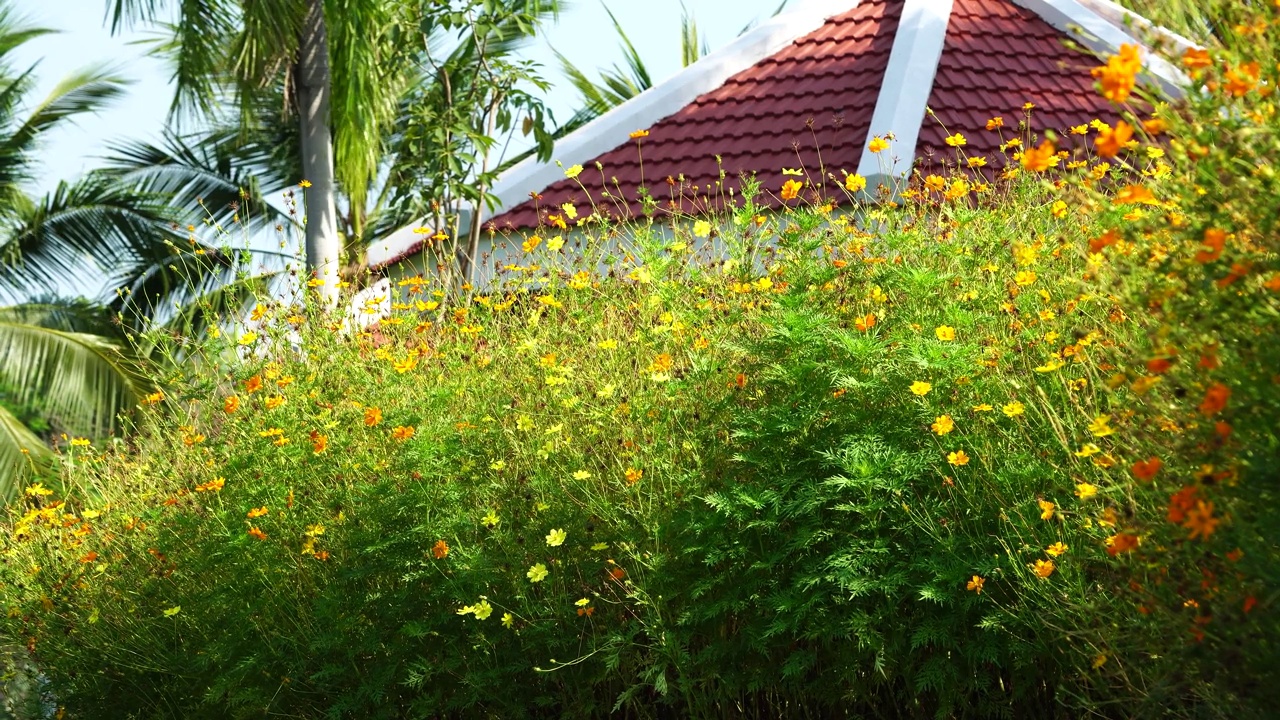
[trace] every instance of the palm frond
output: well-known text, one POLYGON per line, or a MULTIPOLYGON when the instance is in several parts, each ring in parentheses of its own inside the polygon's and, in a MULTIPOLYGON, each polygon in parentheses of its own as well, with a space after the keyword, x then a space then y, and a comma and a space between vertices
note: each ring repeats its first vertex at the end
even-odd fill
POLYGON ((36 403, 61 427, 80 435, 99 436, 107 434, 115 428, 117 415, 134 407, 149 387, 142 365, 126 347, 96 335, 65 331, 23 322, 28 313, 20 307, 0 309, 0 380, 13 388, 18 401, 25 404, 36 403))
POLYGON ((7 271, 0 276, 0 289, 21 292, 33 287, 49 287, 57 282, 83 273, 86 268, 94 269, 125 260, 166 239, 165 209, 151 197, 144 196, 100 174, 92 174, 73 184, 62 183, 48 196, 12 208, 0 239, 0 261, 7 271))
POLYGON ((34 473, 49 472, 56 460, 52 450, 8 409, 0 404, 0 502, 6 503, 16 497, 23 483, 34 473))

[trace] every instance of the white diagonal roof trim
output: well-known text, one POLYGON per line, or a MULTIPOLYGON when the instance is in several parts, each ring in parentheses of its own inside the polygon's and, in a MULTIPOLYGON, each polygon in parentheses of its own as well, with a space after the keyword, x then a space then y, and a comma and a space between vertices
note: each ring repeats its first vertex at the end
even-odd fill
POLYGON ((1117 52, 1122 44, 1139 45, 1142 49, 1144 68, 1158 83, 1164 92, 1174 97, 1181 96, 1188 79, 1182 72, 1162 58, 1151 53, 1140 40, 1108 20, 1085 4, 1085 0, 1012 0, 1013 3, 1032 11, 1058 30, 1069 34, 1095 53, 1108 54, 1117 52))
POLYGON ((910 173, 915 157, 919 134, 943 49, 953 5, 952 0, 906 0, 903 9, 871 122, 867 140, 892 133, 895 137, 888 149, 874 154, 864 145, 857 172, 867 179, 867 191, 874 198, 877 186, 883 184, 893 189, 895 179, 910 173))

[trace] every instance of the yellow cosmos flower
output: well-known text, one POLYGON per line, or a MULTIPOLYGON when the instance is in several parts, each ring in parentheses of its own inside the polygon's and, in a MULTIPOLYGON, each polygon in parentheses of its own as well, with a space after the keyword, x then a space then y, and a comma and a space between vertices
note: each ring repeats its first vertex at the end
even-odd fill
POLYGON ((955 329, 950 326, 944 325, 936 328, 935 333, 938 339, 942 341, 951 341, 955 339, 955 329))
POLYGON ((969 456, 962 450, 959 450, 949 453, 947 457, 950 465, 957 466, 967 465, 970 460, 969 456))
POLYGON ((930 383, 922 381, 914 381, 909 388, 909 389, 912 394, 919 396, 923 396, 927 394, 931 391, 932 386, 930 383))
POLYGON ((1090 433, 1097 437, 1104 437, 1115 433, 1114 429, 1109 426, 1110 419, 1110 415, 1098 415, 1090 423, 1088 427, 1090 433))
POLYGON ((1012 418, 1022 415, 1025 411, 1024 405, 1018 401, 1014 401, 1003 406, 1002 410, 1005 415, 1012 418))
POLYGON ((1067 552, 1069 548, 1067 545, 1059 541, 1046 548, 1046 553, 1053 557, 1057 557, 1067 552))
POLYGON ((549 573, 544 563, 537 563, 530 568, 526 574, 527 577, 531 582, 536 583, 540 582, 546 578, 549 573))
POLYGON ((1041 513, 1041 520, 1049 520, 1053 518, 1055 510, 1055 506, 1054 503, 1044 500, 1038 500, 1037 503, 1042 512, 1041 513))
POLYGON ((1080 483, 1076 485, 1076 490, 1075 494, 1082 500, 1088 499, 1095 496, 1097 493, 1097 488, 1095 485, 1088 483, 1080 483))
POLYGON ((552 529, 546 537, 546 544, 550 547, 557 547, 562 545, 567 537, 567 532, 562 529, 552 529))
POLYGON ((942 415, 937 417, 931 425, 931 429, 939 436, 945 435, 951 432, 954 428, 954 420, 948 415, 942 415))
POLYGON ((578 177, 583 170, 583 166, 579 164, 575 164, 564 171, 565 176, 570 179, 574 179, 578 177))
POLYGON ((881 137, 877 136, 870 141, 868 148, 872 153, 878 153, 888 148, 889 146, 889 142, 881 137))

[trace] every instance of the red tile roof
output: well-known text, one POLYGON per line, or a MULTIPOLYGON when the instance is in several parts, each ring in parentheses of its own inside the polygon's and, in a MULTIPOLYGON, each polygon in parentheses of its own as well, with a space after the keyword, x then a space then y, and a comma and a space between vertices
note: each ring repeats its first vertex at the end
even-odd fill
MULTIPOLYGON (((703 188, 720 178, 715 156, 720 155, 727 183, 736 189, 740 172, 777 175, 782 167, 806 167, 813 173, 819 166, 818 148, 827 171, 856 170, 865 142, 904 1, 900 0, 864 0, 854 9, 829 19, 824 26, 739 74, 651 127, 638 154, 636 144, 630 141, 586 164, 580 179, 591 189, 600 209, 615 215, 629 212, 620 201, 616 205, 600 198, 601 178, 593 163, 603 165, 604 182, 613 193, 615 176, 632 214, 641 214, 636 192, 643 179, 659 203, 666 203, 679 188, 669 188, 664 178, 683 175, 689 185, 703 188)), ((494 219, 499 228, 537 226, 539 206, 543 215, 565 201, 575 202, 581 211, 589 199, 576 183, 566 179, 540 190, 542 202, 526 201, 494 219)), ((682 210, 689 211, 698 207, 686 189, 682 210)))
POLYGON ((1034 103, 1031 126, 1038 135, 1051 128, 1065 140, 1070 138, 1066 128, 1098 118, 1110 123, 1119 118, 1115 110, 1096 90, 1089 70, 1100 63, 1090 54, 1065 46, 1066 36, 1033 13, 1006 0, 955 0, 928 106, 938 119, 925 118, 916 148, 917 157, 954 157, 954 151, 943 143, 947 134, 960 132, 967 138, 966 155, 996 155, 1001 133, 986 130, 987 119, 1002 115, 1006 124, 1004 139, 1018 136, 1018 121, 1024 116, 1023 103, 1034 103))

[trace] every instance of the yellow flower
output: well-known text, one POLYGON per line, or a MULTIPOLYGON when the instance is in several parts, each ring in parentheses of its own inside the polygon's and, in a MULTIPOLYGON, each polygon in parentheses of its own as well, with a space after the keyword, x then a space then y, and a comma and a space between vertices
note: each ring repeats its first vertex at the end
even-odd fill
POLYGON ((567 532, 562 529, 552 529, 546 537, 546 544, 550 547, 557 547, 563 544, 567 536, 567 532))
POLYGON ((598 348, 606 350, 612 350, 617 348, 618 344, 617 339, 608 339, 597 342, 597 346, 598 348))
POLYGON ((590 549, 594 551, 602 551, 608 549, 608 543, 599 542, 592 545, 590 549))
POLYGON ((945 435, 951 432, 954 428, 954 420, 948 415, 942 415, 937 417, 930 427, 939 436, 945 435))
POLYGON ((1090 443, 1086 443, 1080 450, 1074 453, 1075 456, 1085 458, 1092 456, 1101 452, 1101 449, 1096 444, 1090 443))
POLYGON ((642 130, 637 130, 630 133, 629 137, 634 140, 637 139, 641 139, 649 136, 649 130, 640 129, 642 130))
POLYGON ((1104 437, 1115 433, 1114 429, 1109 426, 1110 419, 1110 415, 1098 415, 1090 423, 1088 427, 1089 431, 1096 437, 1104 437))
POLYGON ((1053 518, 1055 509, 1055 505, 1051 502, 1044 500, 1038 500, 1037 503, 1042 512, 1041 515, 1042 520, 1049 520, 1053 518))
POLYGON ((878 153, 888 148, 889 146, 889 142, 881 137, 877 136, 870 141, 868 148, 872 153, 878 153))
POLYGON ((1037 278, 1037 274, 1033 271, 1027 270, 1016 272, 1015 279, 1016 283, 1021 286, 1027 286, 1035 282, 1037 278))
POLYGON ((72 438, 70 441, 70 445, 73 447, 87 447, 91 445, 90 439, 82 438, 72 438))
POLYGON ((711 231, 711 224, 704 220, 698 220, 693 227, 693 233, 696 237, 707 238, 711 231))
POLYGON ((1033 568, 1036 575, 1041 578, 1048 578, 1054 571, 1056 567, 1054 562, 1051 560, 1037 560, 1034 565, 1033 568))
POLYGON ((266 409, 273 410, 284 404, 287 399, 282 395, 273 395, 267 397, 264 402, 266 409))
POLYGON ((561 209, 566 217, 571 220, 577 218, 578 212, 575 206, 569 202, 561 204, 561 209))
POLYGON ((500 523, 500 519, 497 515, 495 511, 491 509, 487 513, 482 519, 482 524, 491 529, 495 527, 500 523))
POLYGON ((931 391, 932 386, 930 383, 921 381, 914 381, 909 388, 910 392, 918 396, 923 396, 927 394, 931 391))
POLYGON ((590 604, 590 600, 587 598, 581 598, 574 603, 578 607, 584 607, 590 604))
POLYGON ((564 173, 567 178, 572 179, 577 178, 583 170, 583 166, 579 164, 576 164, 566 169, 564 173))
POLYGON ((402 374, 409 372, 416 368, 418 364, 418 356, 415 354, 411 354, 400 360, 393 360, 393 367, 397 373, 402 374))
POLYGON ((1046 553, 1053 557, 1057 557, 1067 552, 1069 548, 1063 543, 1059 541, 1046 548, 1046 553))
POLYGON ((247 518, 253 519, 267 515, 269 511, 266 505, 249 510, 247 514, 247 518))
POLYGON ((309 188, 313 185, 309 180, 303 179, 299 182, 299 186, 304 189, 309 188))
POLYGON ((988 412, 994 409, 992 405, 985 403, 973 406, 972 409, 975 412, 988 412))
POLYGON ((950 326, 945 325, 935 328, 935 334, 940 341, 951 341, 955 339, 955 329, 950 326))
POLYGON ((533 251, 543 240, 537 236, 531 236, 522 243, 522 248, 524 252, 528 253, 533 251))
POLYGON ((593 476, 590 472, 583 470, 579 470, 574 473, 573 476, 575 480, 583 481, 591 478, 593 476))
POLYGON ((1025 409, 1024 405, 1018 401, 1014 401, 1003 406, 1002 410, 1005 415, 1011 418, 1024 414, 1025 409))
POLYGON ((1076 485, 1076 490, 1075 494, 1082 500, 1083 500, 1093 497, 1097 494, 1097 488, 1095 485, 1088 483, 1080 483, 1076 485))
POLYGON ((798 197, 800 191, 803 186, 802 182, 794 180, 788 180, 782 184, 780 196, 783 201, 789 201, 798 197))
POLYGON ((845 177, 844 188, 850 192, 858 192, 864 190, 867 184, 866 178, 857 174, 852 174, 845 177))
POLYGON ((963 135, 959 133, 956 133, 945 138, 945 143, 951 147, 960 147, 966 145, 966 140, 963 135))
POLYGON ((252 344, 257 340, 258 336, 256 332, 250 331, 243 334, 238 341, 240 346, 247 346, 252 344))
POLYGON ((505 628, 510 629, 513 627, 514 621, 514 616, 509 612, 505 612, 501 619, 501 623, 505 628))
POLYGON ((549 573, 544 563, 537 563, 530 568, 526 574, 529 580, 534 583, 540 582, 546 578, 549 573))
POLYGON ((551 238, 546 241, 546 246, 549 251, 554 252, 559 251, 565 243, 564 238, 558 235, 551 238))
POLYGON ((969 456, 962 450, 959 450, 949 453, 947 457, 950 465, 957 466, 962 466, 968 464, 970 460, 969 456))

